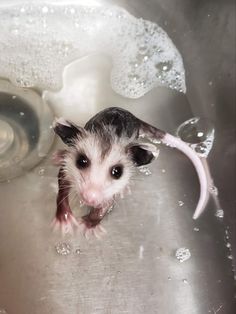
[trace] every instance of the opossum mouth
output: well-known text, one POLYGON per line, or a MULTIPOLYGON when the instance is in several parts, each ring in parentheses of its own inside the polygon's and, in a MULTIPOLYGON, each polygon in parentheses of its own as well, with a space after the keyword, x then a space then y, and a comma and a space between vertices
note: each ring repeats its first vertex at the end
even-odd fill
POLYGON ((81 206, 86 206, 92 208, 94 208, 105 211, 109 210, 114 205, 114 201, 113 199, 111 200, 104 201, 103 203, 97 204, 96 205, 92 204, 89 203, 84 200, 82 199, 84 198, 80 198, 80 206, 83 207, 81 206))

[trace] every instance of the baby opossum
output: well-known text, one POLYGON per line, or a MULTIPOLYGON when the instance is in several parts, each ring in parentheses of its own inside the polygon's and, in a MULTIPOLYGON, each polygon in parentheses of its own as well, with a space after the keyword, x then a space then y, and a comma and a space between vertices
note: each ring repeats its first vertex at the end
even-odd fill
POLYGON ((54 224, 61 227, 64 232, 68 229, 72 230, 74 226, 82 225, 84 234, 88 232, 92 232, 97 236, 99 231, 103 231, 100 223, 113 203, 115 199, 129 189, 129 183, 135 167, 148 164, 154 160, 157 153, 157 149, 155 145, 151 143, 145 143, 141 140, 145 137, 152 142, 158 141, 181 151, 191 160, 197 171, 200 183, 200 197, 193 218, 198 218, 203 211, 208 200, 208 179, 200 158, 188 145, 181 140, 139 119, 128 111, 117 107, 111 107, 100 112, 90 119, 83 128, 61 118, 55 121, 54 126, 54 130, 68 147, 68 149, 59 151, 55 156, 56 163, 60 166, 58 177, 59 189, 57 199, 57 209, 54 224), (82 202, 91 208, 90 212, 78 221, 73 216, 69 203, 69 192, 72 187, 75 188, 82 202))

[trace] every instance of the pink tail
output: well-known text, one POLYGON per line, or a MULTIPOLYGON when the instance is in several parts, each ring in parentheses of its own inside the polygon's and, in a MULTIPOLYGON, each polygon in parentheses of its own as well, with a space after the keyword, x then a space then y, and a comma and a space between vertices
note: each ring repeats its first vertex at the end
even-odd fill
POLYGON ((204 167, 200 158, 195 152, 194 150, 190 148, 187 144, 178 138, 175 137, 167 133, 166 133, 164 137, 162 139, 162 143, 163 143, 172 147, 174 147, 183 152, 192 162, 197 172, 199 178, 200 184, 200 197, 195 211, 193 217, 193 219, 197 219, 203 212, 209 198, 209 184, 206 172, 204 167))

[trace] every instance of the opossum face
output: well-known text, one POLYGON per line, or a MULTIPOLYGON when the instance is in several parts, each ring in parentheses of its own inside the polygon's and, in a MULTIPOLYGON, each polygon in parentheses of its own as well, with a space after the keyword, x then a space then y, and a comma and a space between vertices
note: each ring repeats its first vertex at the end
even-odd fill
POLYGON ((99 208, 107 206, 112 203, 115 197, 124 193, 128 189, 135 166, 139 166, 151 162, 155 155, 154 150, 154 146, 150 144, 143 144, 135 143, 134 139, 115 135, 115 131, 104 126, 104 132, 99 134, 95 132, 89 132, 84 129, 74 125, 66 121, 59 120, 54 127, 55 131, 69 147, 68 152, 65 157, 63 168, 67 178, 75 188, 81 199, 86 205, 99 208))

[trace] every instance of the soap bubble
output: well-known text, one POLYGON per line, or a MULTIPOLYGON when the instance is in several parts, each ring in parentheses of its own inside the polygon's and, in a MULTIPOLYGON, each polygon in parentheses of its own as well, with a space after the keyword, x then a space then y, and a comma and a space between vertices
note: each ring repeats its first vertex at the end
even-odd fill
POLYGON ((213 126, 211 122, 206 119, 201 119, 198 117, 194 117, 184 122, 178 127, 177 132, 176 131, 178 137, 179 137, 184 141, 197 152, 199 156, 203 157, 207 157, 213 145, 215 131, 213 126))
POLYGON ((108 5, 83 5, 79 4, 69 5, 26 3, 25 5, 4 6, 0 8, 0 18, 2 27, 0 34, 0 75, 9 79, 19 86, 28 87, 36 86, 43 89, 59 90, 62 86, 62 72, 66 65, 75 60, 96 53, 111 56, 113 63, 111 74, 111 85, 114 91, 125 97, 134 98, 141 97, 153 88, 162 85, 181 92, 186 92, 185 79, 185 73, 182 58, 175 46, 164 30, 154 23, 133 16, 120 7, 108 5), (13 23, 12 16, 16 17, 13 23))

